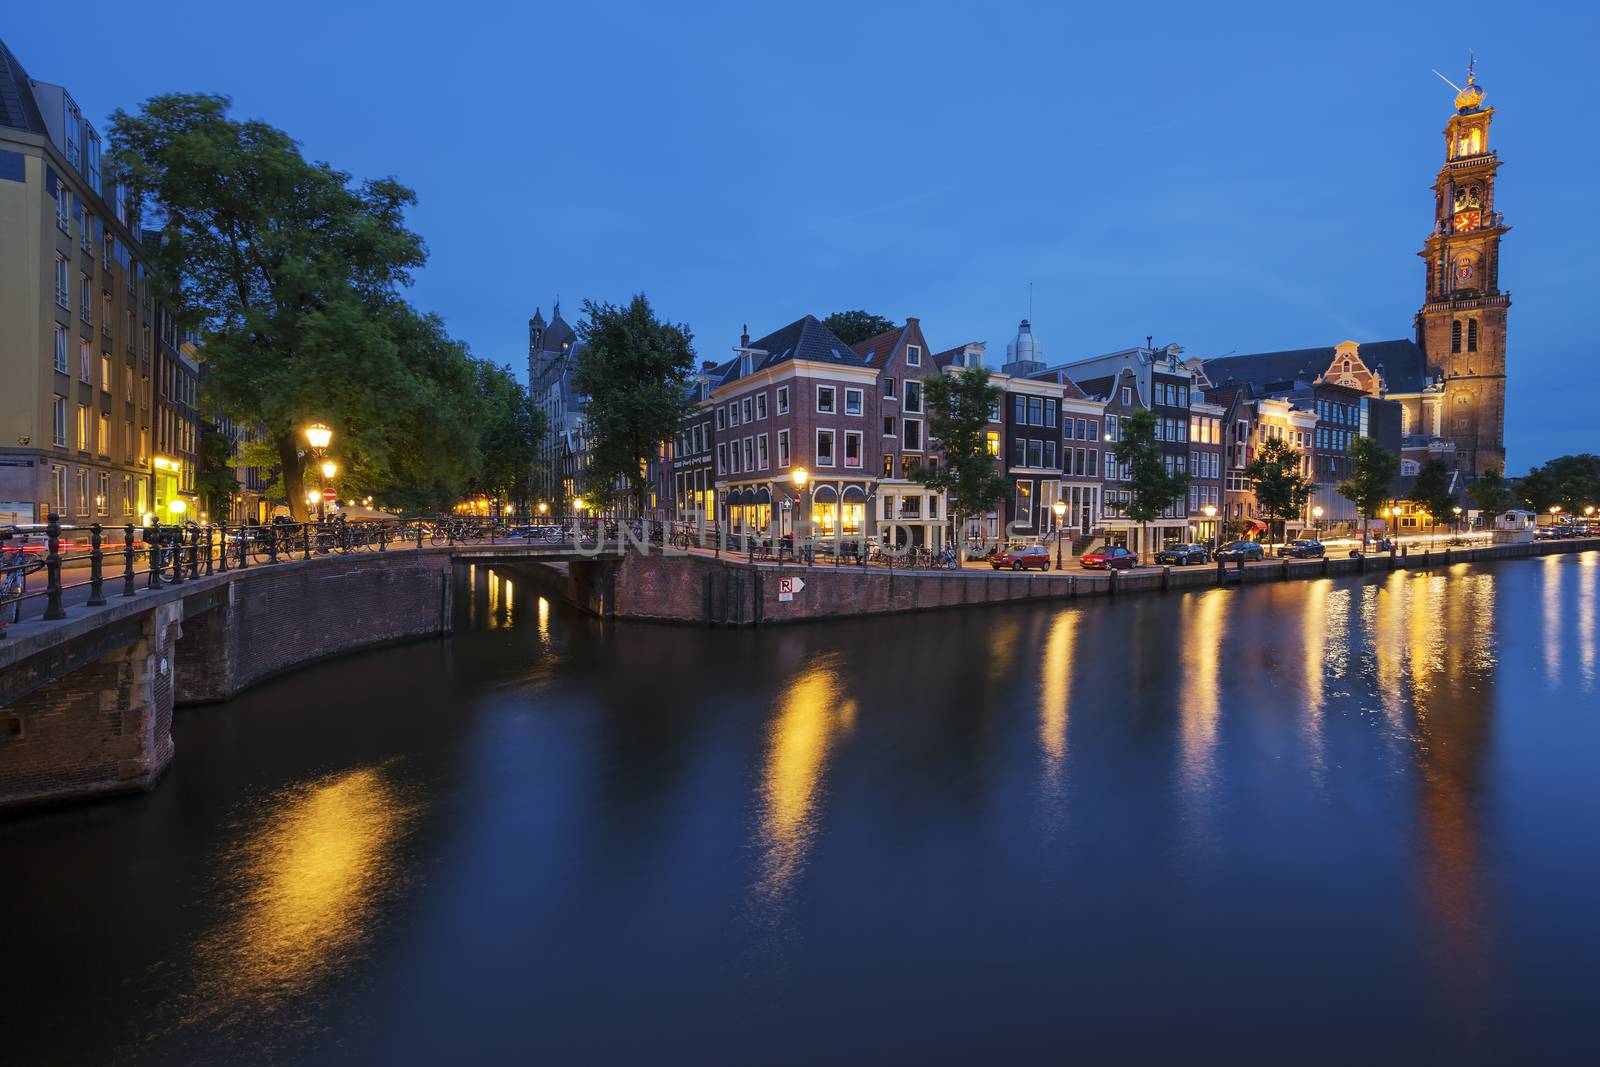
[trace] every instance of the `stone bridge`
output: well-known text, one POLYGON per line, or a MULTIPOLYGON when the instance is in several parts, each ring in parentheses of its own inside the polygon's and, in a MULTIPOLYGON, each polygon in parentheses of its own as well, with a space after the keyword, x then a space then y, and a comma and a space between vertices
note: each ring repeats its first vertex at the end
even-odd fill
POLYGON ((600 614, 610 614, 619 552, 583 552, 570 545, 500 544, 330 555, 215 573, 152 589, 140 588, 130 597, 119 596, 108 581, 106 606, 74 608, 63 621, 18 623, 0 641, 0 808, 47 803, 149 788, 174 757, 171 729, 173 705, 223 701, 252 684, 312 661, 380 643, 449 633, 457 625, 472 566, 558 565, 567 597, 600 614))

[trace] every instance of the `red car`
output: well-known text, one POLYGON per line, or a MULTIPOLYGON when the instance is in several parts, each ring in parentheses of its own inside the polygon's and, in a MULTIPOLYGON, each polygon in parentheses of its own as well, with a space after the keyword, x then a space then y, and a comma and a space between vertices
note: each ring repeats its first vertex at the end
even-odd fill
POLYGON ((1050 553, 1048 547, 1037 545, 998 551, 990 557, 991 567, 997 570, 1007 568, 1018 570, 1034 567, 1043 570, 1049 570, 1051 565, 1050 553))
POLYGON ((1084 555, 1080 559, 1081 566, 1087 569, 1130 569, 1137 565, 1137 558, 1130 550, 1122 546, 1107 546, 1084 555))

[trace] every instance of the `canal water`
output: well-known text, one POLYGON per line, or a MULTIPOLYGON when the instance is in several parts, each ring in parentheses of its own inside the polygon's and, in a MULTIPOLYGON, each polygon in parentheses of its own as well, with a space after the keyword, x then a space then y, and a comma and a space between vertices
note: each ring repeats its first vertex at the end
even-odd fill
POLYGON ((0 985, 5 1063, 1198 1062, 1594 1062, 1594 962, 1600 959, 1600 680, 1600 553, 1424 572, 739 631, 600 624, 568 613, 531 586, 481 574, 472 630, 307 668, 222 705, 179 712, 176 765, 151 795, 0 821, 0 985))

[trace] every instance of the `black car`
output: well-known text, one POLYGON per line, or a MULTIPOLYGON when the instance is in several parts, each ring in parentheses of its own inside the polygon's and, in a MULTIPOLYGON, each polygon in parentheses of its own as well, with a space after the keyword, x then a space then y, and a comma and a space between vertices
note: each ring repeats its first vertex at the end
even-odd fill
POLYGON ((1291 558, 1302 559, 1322 558, 1325 554, 1325 548, 1321 542, 1313 539, 1300 539, 1289 544, 1282 551, 1283 555, 1291 558))
POLYGON ((1259 561, 1265 558, 1263 546, 1259 542, 1249 541, 1238 541, 1227 544, 1217 552, 1217 559, 1227 562, 1248 561, 1259 561))
POLYGON ((1205 547, 1197 544, 1174 544, 1163 548, 1154 554, 1154 562, 1158 565, 1183 566, 1193 564, 1203 564, 1209 561, 1209 554, 1205 547))

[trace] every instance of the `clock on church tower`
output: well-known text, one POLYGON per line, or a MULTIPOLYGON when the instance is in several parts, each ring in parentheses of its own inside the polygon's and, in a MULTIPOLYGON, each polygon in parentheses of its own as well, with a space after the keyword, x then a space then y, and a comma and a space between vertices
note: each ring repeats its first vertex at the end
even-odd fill
POLYGON ((1455 109, 1444 128, 1445 160, 1434 185, 1436 222, 1420 254, 1427 266, 1424 303, 1416 317, 1417 344, 1425 351, 1428 363, 1442 372, 1445 396, 1440 430, 1456 447, 1458 466, 1473 474, 1504 465, 1504 412, 1506 321, 1511 296, 1499 288, 1500 238, 1509 230, 1495 206, 1495 183, 1500 161, 1488 142, 1494 109, 1486 106, 1484 88, 1476 79, 1474 58, 1464 86, 1456 86, 1455 109))

